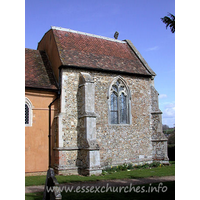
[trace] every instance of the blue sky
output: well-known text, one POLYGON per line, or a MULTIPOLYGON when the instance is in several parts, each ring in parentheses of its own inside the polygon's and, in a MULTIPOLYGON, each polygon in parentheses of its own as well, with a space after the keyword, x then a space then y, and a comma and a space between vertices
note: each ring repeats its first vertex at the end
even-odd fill
POLYGON ((160 18, 170 13, 175 14, 175 0, 104 0, 98 1, 92 0, 25 0, 25 48, 37 49, 37 45, 43 36, 52 26, 56 26, 66 28, 108 37, 113 38, 115 31, 119 32, 119 40, 129 39, 139 51, 152 69, 156 72, 157 76, 155 78, 155 87, 159 93, 159 106, 163 113, 163 124, 173 127, 175 123, 175 34, 172 34, 169 28, 167 30, 160 18))

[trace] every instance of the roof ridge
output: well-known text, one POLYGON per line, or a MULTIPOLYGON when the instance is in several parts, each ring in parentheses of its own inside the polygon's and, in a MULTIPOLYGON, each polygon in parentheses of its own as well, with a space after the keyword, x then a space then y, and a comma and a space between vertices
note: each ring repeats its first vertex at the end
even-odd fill
POLYGON ((108 37, 102 36, 97 35, 84 32, 74 30, 60 27, 52 26, 51 25, 51 29, 53 29, 63 31, 75 33, 84 35, 92 37, 94 37, 107 40, 115 42, 123 43, 127 43, 125 41, 121 40, 113 39, 108 37))

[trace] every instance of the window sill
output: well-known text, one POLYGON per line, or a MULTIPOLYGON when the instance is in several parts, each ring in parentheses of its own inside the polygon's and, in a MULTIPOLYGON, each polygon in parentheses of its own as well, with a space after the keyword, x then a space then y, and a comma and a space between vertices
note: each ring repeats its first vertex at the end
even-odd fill
POLYGON ((112 126, 130 126, 132 124, 110 124, 110 123, 107 125, 112 126))
POLYGON ((32 127, 32 124, 25 124, 25 127, 32 127))

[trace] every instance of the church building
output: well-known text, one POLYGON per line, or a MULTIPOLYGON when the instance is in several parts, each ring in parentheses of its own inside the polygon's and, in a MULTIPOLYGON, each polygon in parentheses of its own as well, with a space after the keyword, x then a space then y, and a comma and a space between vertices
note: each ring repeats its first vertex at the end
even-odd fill
POLYGON ((29 49, 25 49, 25 154, 26 174, 42 173, 46 171, 50 165, 57 174, 79 174, 84 175, 101 174, 103 168, 128 163, 138 164, 158 161, 165 164, 169 163, 167 152, 167 140, 162 131, 162 113, 159 108, 158 101, 158 93, 154 86, 154 79, 156 75, 135 47, 130 40, 119 40, 58 27, 53 27, 46 33, 38 44, 37 50, 29 49))

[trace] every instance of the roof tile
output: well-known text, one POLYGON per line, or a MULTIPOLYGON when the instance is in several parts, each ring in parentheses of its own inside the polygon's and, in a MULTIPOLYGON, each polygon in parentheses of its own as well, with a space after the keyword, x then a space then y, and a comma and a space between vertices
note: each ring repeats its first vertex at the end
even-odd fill
POLYGON ((52 29, 58 49, 62 65, 70 66, 87 67, 95 69, 111 70, 114 71, 125 72, 146 75, 152 75, 146 68, 139 58, 129 46, 126 42, 121 41, 121 42, 106 39, 85 34, 81 34, 77 32, 67 31, 66 30, 52 29))
POLYGON ((47 56, 45 52, 44 51, 28 49, 26 47, 25 52, 25 85, 26 87, 30 87, 44 89, 57 89, 57 84, 54 77, 52 69, 47 56))

